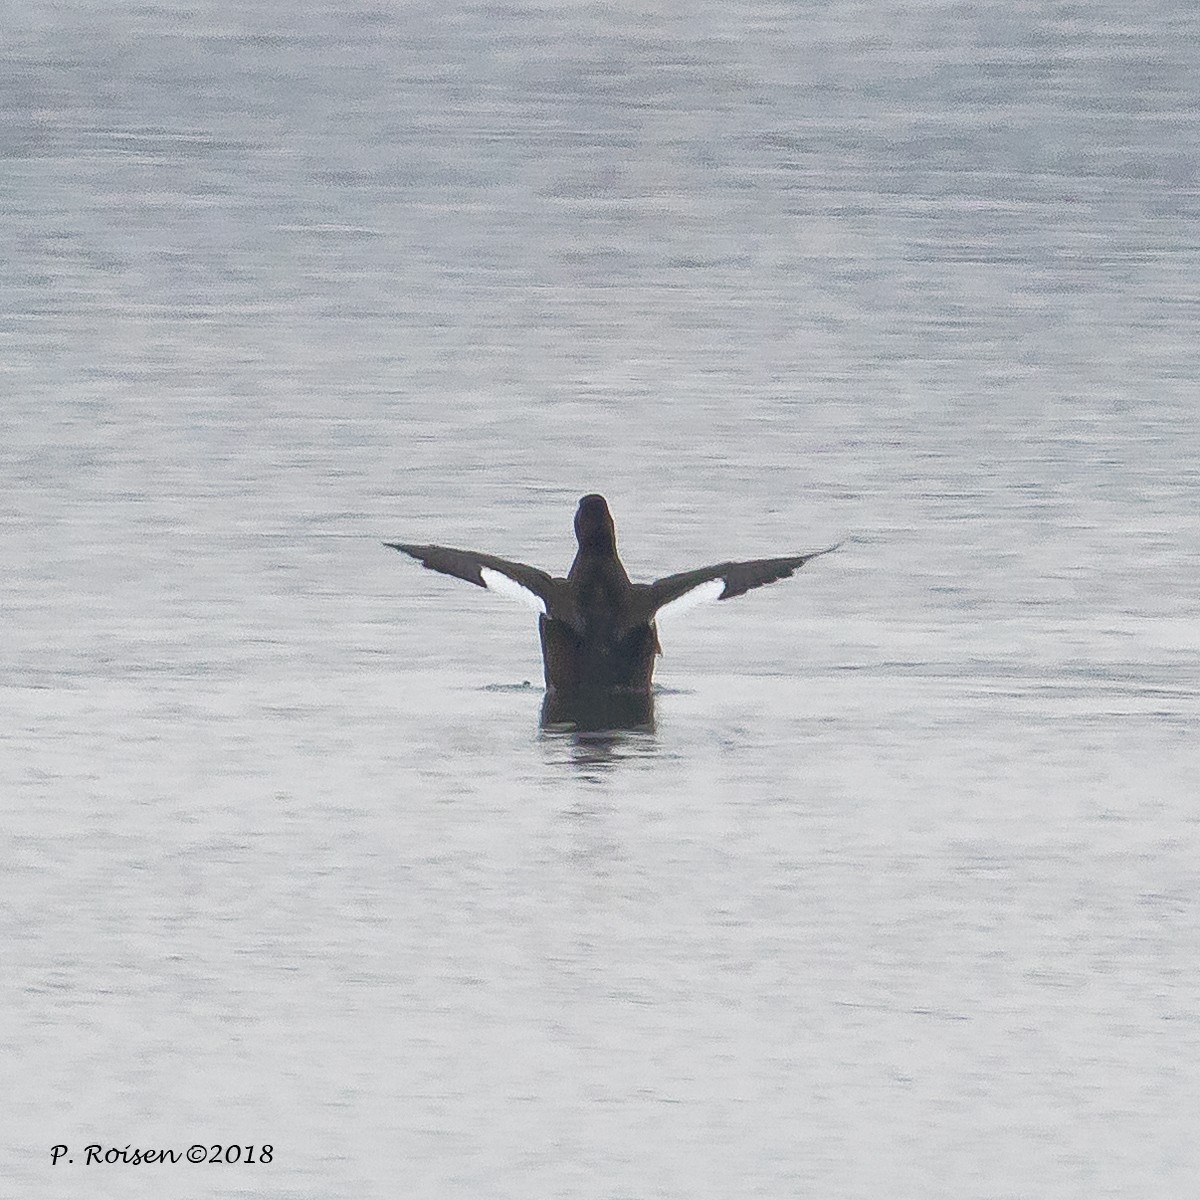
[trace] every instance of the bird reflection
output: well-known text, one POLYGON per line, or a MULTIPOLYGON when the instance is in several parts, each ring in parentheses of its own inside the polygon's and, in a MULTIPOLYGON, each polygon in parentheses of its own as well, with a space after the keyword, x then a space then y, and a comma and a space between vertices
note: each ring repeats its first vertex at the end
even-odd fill
POLYGON ((575 690, 552 689, 546 692, 541 711, 541 726, 544 731, 595 735, 628 732, 653 733, 655 728, 654 696, 651 692, 601 690, 597 689, 575 690))
POLYGON ((580 693, 551 690, 544 697, 540 722, 543 738, 568 746, 570 763, 598 783, 600 776, 591 772, 608 770, 629 757, 652 752, 656 743, 655 732, 654 699, 651 693, 592 691, 580 693))

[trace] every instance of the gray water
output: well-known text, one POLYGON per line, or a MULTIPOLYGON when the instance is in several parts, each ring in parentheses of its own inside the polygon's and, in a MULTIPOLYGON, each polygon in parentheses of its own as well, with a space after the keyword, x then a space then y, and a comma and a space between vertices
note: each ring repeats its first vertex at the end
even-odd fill
POLYGON ((0 1191, 18 1197, 474 1197, 1190 1198, 1200 1175, 1200 826, 1197 815, 1200 288, 1200 11, 1193 5, 770 2, 622 5, 28 3, 4 9, 0 92, 0 467, 4 484, 0 739, 3 1118, 0 1191), (592 738, 540 731, 537 634, 528 612, 407 563, 381 540, 440 541, 566 569, 574 501, 593 489, 609 496, 629 571, 642 580, 707 562, 847 544, 787 581, 664 628, 656 732, 592 738), (273 1145, 271 1164, 84 1166, 86 1146, 273 1145))

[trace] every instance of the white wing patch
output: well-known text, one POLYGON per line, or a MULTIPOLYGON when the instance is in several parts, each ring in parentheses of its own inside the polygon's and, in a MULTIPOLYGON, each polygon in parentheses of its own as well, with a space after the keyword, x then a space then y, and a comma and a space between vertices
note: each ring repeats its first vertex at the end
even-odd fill
POLYGON ((535 593, 504 574, 487 567, 480 567, 480 574, 488 590, 510 599, 514 599, 524 604, 545 615, 546 610, 545 601, 535 593))
POLYGON ((700 584, 659 608, 656 615, 656 620, 666 619, 669 623, 674 617, 679 616, 705 603, 714 602, 719 599, 725 588, 725 579, 717 578, 700 584))

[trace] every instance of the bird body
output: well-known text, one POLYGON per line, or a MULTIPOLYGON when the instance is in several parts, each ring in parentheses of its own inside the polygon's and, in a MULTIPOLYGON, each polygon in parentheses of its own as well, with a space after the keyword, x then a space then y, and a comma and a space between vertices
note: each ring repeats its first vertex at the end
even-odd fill
POLYGON ((580 500, 574 521, 578 551, 566 578, 555 577, 537 568, 481 553, 431 545, 385 543, 420 561, 423 566, 525 602, 538 611, 547 694, 589 692, 650 692, 656 655, 661 653, 655 618, 699 602, 730 599, 756 587, 788 577, 810 560, 838 547, 788 557, 722 563, 668 576, 649 584, 632 583, 617 553, 614 522, 604 497, 591 493, 580 500))

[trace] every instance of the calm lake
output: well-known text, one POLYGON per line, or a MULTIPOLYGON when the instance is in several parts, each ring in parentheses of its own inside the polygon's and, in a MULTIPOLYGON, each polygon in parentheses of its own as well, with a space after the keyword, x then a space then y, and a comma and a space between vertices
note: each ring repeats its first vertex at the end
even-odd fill
POLYGON ((30 0, 6 10, 0 53, 0 475, 4 485, 0 668, 0 1044, 8 1086, 0 1192, 25 1198, 768 1200, 1149 1200, 1193 1195, 1200 1175, 1200 416, 1200 8, 1190 4, 703 0, 693 4, 459 3, 30 0), (654 732, 590 735, 542 728, 537 622, 527 610, 416 567, 382 541, 442 542, 566 571, 578 496, 606 494, 629 572, 639 581, 709 563, 845 545, 783 582, 663 626, 654 732), (269 1163, 85 1165, 85 1146, 108 1148, 273 1147, 269 1163))

